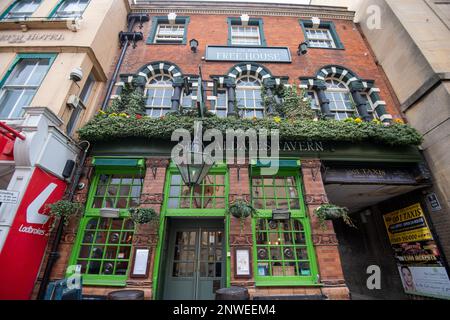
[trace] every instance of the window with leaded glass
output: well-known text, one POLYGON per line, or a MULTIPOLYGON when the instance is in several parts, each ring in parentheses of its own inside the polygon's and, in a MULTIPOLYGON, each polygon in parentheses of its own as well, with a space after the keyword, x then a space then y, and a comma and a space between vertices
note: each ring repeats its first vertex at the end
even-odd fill
POLYGON ((139 206, 143 180, 143 173, 131 169, 117 170, 97 169, 98 171, 92 182, 84 215, 81 220, 78 234, 71 258, 71 265, 80 265, 84 283, 91 284, 124 285, 130 265, 130 258, 132 247, 132 242, 135 226, 133 222, 129 217, 129 208, 139 206), (105 217, 101 214, 101 208, 112 208, 119 209, 119 216, 115 218, 105 217))
POLYGON ((132 241, 135 227, 132 219, 114 218, 91 217, 84 220, 84 231, 79 248, 79 253, 76 262, 77 265, 81 265, 81 273, 86 275, 107 276, 126 276, 129 268, 132 245, 132 241))
POLYGON ((355 114, 356 110, 354 106, 350 91, 346 84, 339 80, 334 78, 330 78, 325 80, 327 88, 325 92, 326 96, 329 100, 330 111, 335 114, 335 120, 342 120, 351 117, 355 114))
POLYGON ((135 207, 139 205, 140 197, 143 181, 142 176, 138 174, 134 175, 126 174, 101 174, 99 177, 97 189, 94 196, 92 208, 116 208, 123 209, 131 207, 135 207))
POLYGON ((252 178, 252 198, 255 209, 291 209, 296 210, 300 209, 298 187, 296 176, 257 176, 252 178))
POLYGON ((261 94, 261 87, 262 85, 260 80, 254 77, 250 76, 242 76, 237 80, 236 85, 236 94, 237 106, 239 111, 243 117, 247 117, 252 118, 254 117, 261 118, 264 116, 264 108, 262 99, 261 94))
POLYGON ((41 4, 42 0, 19 0, 21 1, 16 1, 14 5, 8 9, 8 11, 3 15, 2 19, 6 20, 25 19, 31 16, 36 10, 39 6, 41 4))
POLYGON ((171 110, 171 100, 173 93, 172 78, 168 75, 160 74, 150 79, 146 86, 145 97, 146 95, 146 112, 148 116, 155 117, 160 117, 164 115, 171 110))
POLYGON ((197 185, 193 187, 186 186, 182 179, 181 175, 173 173, 170 178, 170 182, 167 205, 169 209, 224 209, 226 202, 226 191, 225 174, 208 174, 203 180, 200 185, 197 185))
POLYGON ((304 227, 300 219, 279 220, 263 219, 255 219, 255 232, 256 244, 257 276, 264 277, 292 277, 311 276, 312 274, 305 231, 304 227))
POLYGON ((254 269, 256 285, 292 285, 313 284, 317 282, 317 270, 309 223, 303 199, 299 162, 295 160, 282 160, 284 164, 280 166, 278 173, 274 175, 261 175, 261 171, 257 164, 252 167, 251 186, 251 196, 253 207, 258 211, 253 218, 253 240, 255 245, 253 249, 254 269), (273 209, 283 209, 289 211, 291 219, 273 220, 273 209))

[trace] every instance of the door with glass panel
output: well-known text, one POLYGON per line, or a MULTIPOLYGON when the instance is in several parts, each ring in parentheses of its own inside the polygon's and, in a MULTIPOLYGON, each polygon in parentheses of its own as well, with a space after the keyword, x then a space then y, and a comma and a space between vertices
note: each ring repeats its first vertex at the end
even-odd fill
POLYGON ((225 242, 223 228, 223 221, 182 220, 174 222, 171 227, 169 239, 169 247, 165 278, 164 299, 172 299, 203 300, 215 298, 215 291, 225 285, 225 261, 224 257, 225 247, 225 242))

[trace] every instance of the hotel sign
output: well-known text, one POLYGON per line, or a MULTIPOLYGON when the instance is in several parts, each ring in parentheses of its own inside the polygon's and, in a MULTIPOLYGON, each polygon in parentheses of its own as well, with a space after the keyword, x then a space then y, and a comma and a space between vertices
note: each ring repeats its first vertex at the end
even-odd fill
POLYGON ((291 63, 291 55, 288 47, 283 47, 239 47, 217 46, 206 46, 206 54, 205 61, 238 61, 240 62, 244 61, 261 62, 284 63, 291 63))

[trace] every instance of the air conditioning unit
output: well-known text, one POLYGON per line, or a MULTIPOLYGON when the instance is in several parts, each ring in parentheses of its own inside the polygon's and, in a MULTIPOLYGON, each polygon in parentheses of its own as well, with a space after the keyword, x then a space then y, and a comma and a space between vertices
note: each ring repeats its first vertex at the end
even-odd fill
POLYGON ((81 106, 81 102, 79 97, 76 95, 70 95, 68 99, 66 104, 70 107, 70 108, 75 109, 81 106))

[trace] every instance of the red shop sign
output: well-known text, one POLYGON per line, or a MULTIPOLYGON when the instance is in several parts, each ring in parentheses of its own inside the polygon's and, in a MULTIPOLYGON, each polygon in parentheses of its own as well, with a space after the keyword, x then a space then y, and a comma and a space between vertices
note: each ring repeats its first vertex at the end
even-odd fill
POLYGON ((63 197, 66 187, 66 183, 58 178, 44 171, 39 168, 35 168, 23 198, 19 206, 13 223, 8 235, 2 251, 0 254, 0 300, 5 299, 30 299, 37 278, 48 241, 48 233, 51 222, 45 211, 45 205, 59 200, 63 197))

